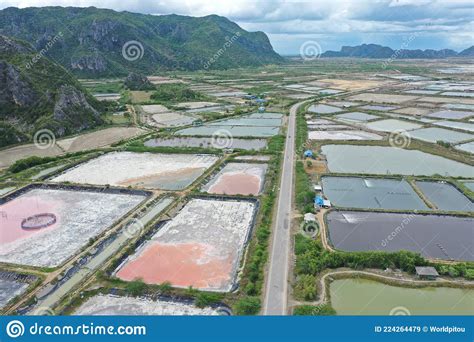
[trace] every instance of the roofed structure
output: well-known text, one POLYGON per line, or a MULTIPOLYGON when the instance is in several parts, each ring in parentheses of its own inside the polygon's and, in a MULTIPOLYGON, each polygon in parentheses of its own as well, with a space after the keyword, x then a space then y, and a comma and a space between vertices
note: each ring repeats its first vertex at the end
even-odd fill
POLYGON ((433 267, 415 267, 416 273, 420 278, 429 279, 436 279, 439 275, 435 268, 433 267))

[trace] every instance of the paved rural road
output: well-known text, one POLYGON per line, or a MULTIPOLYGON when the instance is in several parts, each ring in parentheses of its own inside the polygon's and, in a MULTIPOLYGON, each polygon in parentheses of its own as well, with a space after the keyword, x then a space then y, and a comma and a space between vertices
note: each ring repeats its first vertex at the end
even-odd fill
POLYGON ((266 287, 263 315, 287 315, 287 309, 288 277, 290 250, 290 229, 292 205, 293 185, 293 178, 295 159, 295 136, 296 114, 299 107, 306 101, 293 105, 290 110, 284 156, 280 188, 277 209, 276 220, 274 221, 272 246, 269 270, 266 287))

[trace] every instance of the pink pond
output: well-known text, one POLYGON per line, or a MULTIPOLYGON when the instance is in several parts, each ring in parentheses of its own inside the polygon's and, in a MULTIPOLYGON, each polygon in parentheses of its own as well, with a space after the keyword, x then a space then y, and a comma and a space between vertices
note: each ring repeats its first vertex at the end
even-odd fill
POLYGON ((244 173, 229 173, 221 175, 218 179, 213 185, 208 188, 208 193, 220 194, 235 195, 239 194, 242 195, 258 195, 260 191, 261 185, 261 177, 255 175, 244 173))
POLYGON ((44 200, 39 197, 24 197, 20 196, 0 206, 0 244, 5 244, 26 238, 33 235, 39 234, 56 229, 59 225, 60 218, 57 213, 61 203, 49 200, 48 201, 44 200), (23 229, 21 226, 22 221, 27 218, 34 215, 45 214, 43 213, 54 214, 56 217, 56 222, 48 227, 37 229, 23 229))
POLYGON ((145 283, 152 284, 159 284, 165 282, 170 282, 173 286, 184 287, 191 287, 199 289, 213 288, 220 287, 231 279, 232 263, 231 258, 225 260, 219 259, 212 255, 213 247, 205 244, 197 243, 165 244, 157 242, 153 242, 148 245, 136 259, 128 261, 117 273, 117 277, 126 281, 131 281, 137 279, 142 279, 145 283))

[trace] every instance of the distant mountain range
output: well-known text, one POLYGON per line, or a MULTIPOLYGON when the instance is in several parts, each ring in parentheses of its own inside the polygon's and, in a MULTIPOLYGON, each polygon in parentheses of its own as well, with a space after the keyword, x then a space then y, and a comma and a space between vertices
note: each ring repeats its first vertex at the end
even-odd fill
POLYGON ((59 65, 39 55, 28 43, 19 41, 0 35, 0 147, 31 140, 34 133, 41 129, 49 129, 58 137, 79 132, 94 127, 103 123, 100 113, 105 105, 99 102, 84 90, 74 76, 59 65))
POLYGON ((356 46, 343 46, 340 51, 327 51, 321 54, 321 57, 344 57, 367 58, 378 58, 382 59, 387 58, 410 59, 436 59, 452 57, 470 57, 474 56, 474 46, 459 52, 449 49, 436 50, 428 49, 424 50, 416 49, 415 50, 405 49, 394 50, 389 47, 387 47, 375 44, 363 44, 356 46))
POLYGON ((179 70, 222 69, 278 63, 284 60, 274 51, 266 34, 262 32, 247 32, 228 19, 215 15, 200 17, 193 17, 174 15, 148 15, 94 8, 54 7, 29 8, 21 9, 11 7, 0 11, 0 34, 25 40, 32 44, 37 51, 46 50, 46 55, 80 77, 126 76, 130 72, 153 73, 162 70, 179 70), (59 37, 55 43, 48 46, 52 39, 59 37))

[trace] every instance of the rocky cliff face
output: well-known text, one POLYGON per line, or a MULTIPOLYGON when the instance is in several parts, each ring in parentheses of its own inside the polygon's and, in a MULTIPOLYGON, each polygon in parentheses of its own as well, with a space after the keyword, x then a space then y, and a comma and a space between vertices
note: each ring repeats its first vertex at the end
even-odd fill
POLYGON ((198 18, 174 15, 155 16, 93 8, 79 8, 43 7, 22 9, 8 8, 0 11, 0 34, 12 36, 28 41, 39 50, 45 47, 51 39, 61 33, 61 37, 47 49, 48 56, 69 70, 82 77, 126 76, 130 71, 147 74, 163 70, 178 69, 182 70, 213 69, 223 69, 244 66, 259 66, 263 64, 278 63, 283 60, 273 49, 266 35, 261 32, 247 32, 234 23, 225 18, 214 15, 198 18), (128 56, 123 47, 130 42, 138 42, 135 46, 140 57, 128 56), (218 51, 225 47, 225 51, 216 61, 206 64, 218 51), (63 27, 67 22, 67 30, 63 27))
MULTIPOLYGON (((25 108, 34 104, 38 99, 38 94, 21 74, 19 70, 15 66, 4 61, 0 60, 0 106, 4 108, 10 108, 14 106, 21 108, 25 108)), ((6 114, 5 111, 0 111, 0 113, 6 114)))
POLYGON ((84 72, 92 72, 100 74, 101 73, 106 72, 107 68, 107 62, 105 58, 99 54, 94 53, 90 55, 86 55, 78 57, 71 57, 70 68, 73 70, 84 72))
POLYGON ((89 104, 83 92, 70 85, 64 85, 60 87, 54 107, 53 118, 57 123, 68 123, 65 125, 58 125, 55 132, 60 136, 74 132, 68 131, 68 127, 75 132, 79 132, 97 125, 102 122, 99 112, 89 104))
POLYGON ((394 57, 402 59, 438 59, 452 57, 461 57, 465 56, 463 52, 457 53, 456 51, 448 49, 435 50, 429 49, 424 50, 416 49, 415 50, 407 49, 394 50, 390 48, 375 44, 364 44, 356 46, 343 46, 340 51, 327 51, 322 54, 321 57, 344 57, 367 58, 394 58, 394 57))
POLYGON ((57 137, 82 131, 101 124, 102 120, 99 111, 101 104, 85 91, 80 85, 65 69, 43 57, 37 58, 38 54, 29 45, 4 36, 0 35, 0 147, 28 140, 38 129, 47 128, 53 131, 57 137))

